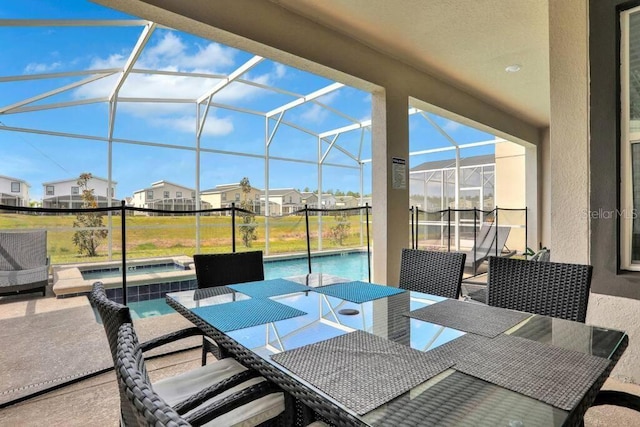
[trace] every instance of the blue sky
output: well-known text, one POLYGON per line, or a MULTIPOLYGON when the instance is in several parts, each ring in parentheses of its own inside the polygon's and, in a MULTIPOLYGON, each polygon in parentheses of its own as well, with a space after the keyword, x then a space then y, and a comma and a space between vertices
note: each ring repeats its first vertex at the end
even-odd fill
MULTIPOLYGON (((142 32, 143 27, 32 27, 0 26, 0 43, 3 47, 0 69, 0 110, 26 99, 87 79, 89 75, 7 81, 11 78, 88 70, 102 70, 122 67, 142 32)), ((113 138, 176 146, 169 148, 113 142, 112 175, 117 184, 117 198, 124 198, 156 181, 165 180, 193 188, 196 180, 196 158, 195 149, 196 103, 118 102, 113 138)), ((217 77, 229 74, 254 55, 182 32, 160 28, 155 30, 133 68, 198 73, 209 77, 191 77, 138 73, 130 75, 120 91, 120 97, 133 98, 196 99, 221 80, 217 77)), ((107 178, 108 142, 3 130, 0 126, 0 174, 25 180, 31 185, 31 199, 41 199, 43 182, 77 178, 83 171, 107 178)), ((201 152, 200 189, 207 189, 219 184, 237 182, 246 175, 255 187, 265 187, 265 141, 265 117, 212 106, 209 112, 201 141, 201 148, 225 152, 248 153, 248 157, 209 152, 201 152)), ((216 94, 212 102, 264 113, 296 99, 292 94, 306 95, 332 84, 330 80, 272 61, 267 58, 241 77, 247 81, 276 87, 289 93, 278 93, 240 82, 232 83, 216 94)), ((4 126, 106 138, 108 134, 108 103, 93 102, 77 106, 0 115, 0 121, 4 126)), ((317 99, 329 109, 308 102, 286 112, 283 119, 316 134, 352 124, 349 119, 365 120, 371 117, 371 96, 353 87, 343 87, 317 99)), ((18 2, 0 2, 0 19, 137 19, 83 0, 25 0, 18 2)), ((290 126, 279 126, 270 148, 270 156, 316 161, 318 156, 317 138, 290 126)), ((355 162, 335 147, 328 154, 322 174, 322 190, 359 191, 359 170, 340 166, 356 166, 355 162)), ((317 165, 279 160, 270 160, 270 188, 295 187, 318 188, 317 165)), ((102 99, 109 96, 120 74, 117 73, 28 104, 36 106, 102 99)), ((451 145, 423 118, 415 114, 410 119, 410 151, 451 145)), ((344 150, 363 159, 371 159, 370 132, 353 131, 340 136, 337 142, 344 150)), ((492 135, 431 115, 459 143, 492 140, 492 135)), ((411 158, 411 167, 426 161, 453 157, 454 151, 411 158)), ((365 166, 364 193, 371 193, 371 163, 365 166)), ((493 152, 491 147, 464 150, 463 156, 493 152)))

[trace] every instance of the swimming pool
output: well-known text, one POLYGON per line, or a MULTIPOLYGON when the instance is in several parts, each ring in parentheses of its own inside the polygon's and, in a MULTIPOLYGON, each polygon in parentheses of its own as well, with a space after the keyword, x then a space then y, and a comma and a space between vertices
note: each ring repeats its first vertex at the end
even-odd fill
MULTIPOLYGON (((162 262, 160 263, 146 264, 132 265, 127 267, 127 276, 155 273, 163 273, 165 272, 185 270, 189 268, 175 262, 162 262)), ((86 270, 81 270, 81 275, 84 280, 95 280, 115 277, 120 278, 122 275, 122 269, 119 265, 115 267, 101 268, 86 270)))
MULTIPOLYGON (((368 280, 368 265, 366 252, 353 252, 333 255, 312 256, 312 272, 330 274, 354 280, 368 280)), ((308 264, 307 257, 281 260, 269 260, 264 262, 265 280, 281 277, 308 274, 308 264)), ((164 298, 157 298, 144 301, 128 302, 133 319, 150 317, 173 313, 173 309, 166 304, 164 298)))

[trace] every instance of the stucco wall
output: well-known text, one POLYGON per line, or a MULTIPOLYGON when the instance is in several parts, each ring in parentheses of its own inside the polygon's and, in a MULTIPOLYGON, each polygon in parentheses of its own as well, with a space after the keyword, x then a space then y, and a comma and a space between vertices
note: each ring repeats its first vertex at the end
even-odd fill
POLYGON ((588 312, 586 321, 588 324, 601 326, 607 328, 625 331, 629 336, 629 344, 624 354, 612 372, 612 376, 624 381, 640 384, 640 316, 636 313, 640 313, 640 304, 637 300, 626 298, 603 295, 591 292, 588 312))
MULTIPOLYGON (((619 165, 619 111, 617 23, 618 17, 617 6, 626 2, 618 0, 591 0, 590 5, 590 96, 590 152, 590 212, 615 211, 619 205, 618 169, 619 165)), ((613 373, 614 376, 640 383, 640 309, 640 273, 619 271, 619 218, 612 216, 595 216, 591 218, 591 263, 594 268, 591 295, 587 322, 625 331, 629 334, 629 347, 613 373)))

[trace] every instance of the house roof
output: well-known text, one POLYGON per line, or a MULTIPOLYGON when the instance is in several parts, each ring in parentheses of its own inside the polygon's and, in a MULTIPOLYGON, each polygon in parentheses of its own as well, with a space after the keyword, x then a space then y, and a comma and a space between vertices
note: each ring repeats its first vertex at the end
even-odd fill
POLYGON ((30 187, 30 183, 29 185, 25 180, 17 178, 1 175, 0 174, 0 179, 5 179, 9 181, 14 181, 18 182, 23 183, 29 187, 30 187))
MULTIPOLYGON (((282 189, 269 189, 269 196, 280 196, 285 195, 289 193, 294 192, 301 194, 296 189, 290 188, 286 188, 282 189)), ((265 191, 260 192, 264 195, 265 191)))
MULTIPOLYGON (((45 182, 42 183, 43 186, 63 183, 70 182, 76 182, 78 181, 78 177, 74 178, 60 180, 45 182)), ((109 181, 105 178, 99 177, 94 175, 93 174, 91 179, 99 180, 100 181, 107 182, 109 181)), ((117 181, 111 181, 112 185, 117 185, 117 181)))
MULTIPOLYGON (((216 187, 201 191, 201 194, 215 194, 230 191, 237 189, 241 189, 242 187, 238 184, 223 184, 221 185, 217 185, 216 187)), ((256 191, 261 192, 262 190, 252 186, 251 189, 256 191)))
MULTIPOLYGON (((425 162, 412 168, 411 171, 422 171, 442 169, 455 167, 456 162, 455 159, 446 159, 444 160, 425 162)), ((484 155, 467 157, 460 159, 460 166, 469 166, 490 164, 495 163, 495 157, 492 153, 488 155, 484 155)))
POLYGON ((163 185, 169 184, 170 185, 182 188, 183 189, 189 191, 195 191, 195 189, 178 184, 164 180, 160 180, 160 181, 153 182, 150 187, 145 188, 134 191, 133 194, 136 194, 150 190, 154 190, 157 189, 163 185))
POLYGON ((164 180, 160 180, 152 183, 150 188, 154 188, 159 187, 165 185, 170 185, 178 187, 189 190, 190 191, 194 191, 194 189, 183 185, 164 180))
POLYGON ((225 191, 227 190, 241 187, 239 183, 233 183, 229 184, 220 184, 209 190, 221 191, 225 191))

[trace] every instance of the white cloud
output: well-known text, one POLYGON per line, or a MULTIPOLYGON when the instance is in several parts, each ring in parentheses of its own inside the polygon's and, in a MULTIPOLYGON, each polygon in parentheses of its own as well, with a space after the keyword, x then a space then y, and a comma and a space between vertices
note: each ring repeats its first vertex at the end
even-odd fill
POLYGON ((205 123, 203 131, 204 135, 215 136, 220 136, 227 135, 233 132, 234 128, 232 119, 228 117, 221 118, 214 116, 210 114, 205 123))
POLYGON ((50 72, 60 68, 61 64, 60 62, 54 62, 49 64, 43 63, 31 63, 26 66, 24 70, 24 74, 37 74, 50 72))
POLYGON ((197 46, 195 53, 189 53, 189 47, 178 35, 170 31, 166 31, 162 36, 159 42, 155 45, 146 47, 141 56, 136 64, 136 68, 150 68, 165 69, 170 68, 183 71, 200 71, 212 73, 218 73, 227 70, 234 65, 237 51, 231 48, 212 42, 208 43, 204 46, 197 46))
MULTIPOLYGON (((167 117, 152 119, 150 122, 156 126, 166 128, 177 131, 194 134, 195 132, 195 116, 186 116, 174 117, 167 117)), ((205 124, 203 132, 204 135, 213 136, 222 136, 230 134, 234 129, 233 121, 228 117, 217 117, 210 112, 205 124)))
POLYGON ((329 112, 324 108, 316 104, 312 104, 311 106, 306 108, 304 112, 300 114, 299 118, 304 122, 320 124, 328 117, 329 112))
POLYGON ((196 54, 191 56, 186 56, 185 59, 188 60, 190 65, 199 68, 207 69, 211 68, 215 70, 226 69, 234 66, 236 52, 232 49, 216 43, 209 43, 204 48, 200 48, 196 54))
MULTIPOLYGON (((188 47, 180 37, 172 32, 165 32, 157 44, 147 47, 134 66, 139 69, 156 69, 164 71, 173 71, 196 72, 215 74, 225 74, 235 66, 236 50, 213 42, 197 48, 194 53, 188 53, 188 47)), ((130 74, 120 93, 124 97, 143 97, 197 99, 218 83, 217 79, 146 74, 130 74)), ((214 96, 217 102, 231 102, 251 96, 257 96, 260 92, 258 88, 238 83, 233 83, 214 96)), ((91 98, 105 96, 111 92, 118 76, 108 77, 74 91, 78 98, 91 98)), ((128 56, 117 52, 105 58, 93 58, 90 69, 123 68, 128 56)), ((254 76, 247 73, 243 78, 262 84, 271 84, 285 75, 287 68, 277 63, 270 73, 254 76)))
POLYGON ((127 57, 122 54, 112 54, 106 58, 94 58, 89 65, 89 69, 100 69, 121 68, 125 65, 127 57))
MULTIPOLYGON (((157 43, 147 46, 136 63, 135 68, 207 73, 212 74, 226 74, 236 68, 236 58, 238 51, 213 42, 190 47, 179 34, 169 31, 161 33, 157 43)), ((151 98, 182 99, 194 102, 217 84, 221 80, 212 78, 132 73, 127 78, 119 93, 119 97, 147 99, 151 98)), ((144 102, 128 103, 120 102, 118 106, 118 112, 130 114, 136 117, 159 123, 170 123, 174 128, 192 132, 195 126, 184 117, 192 115, 195 110, 195 103, 162 103, 144 102)), ((254 99, 266 92, 258 88, 238 82, 234 82, 214 95, 214 102, 233 104, 240 100, 254 99)), ((105 97, 109 95, 120 77, 119 73, 77 88, 73 93, 76 98, 81 99, 105 97)), ((265 85, 271 85, 286 75, 286 67, 280 64, 275 64, 268 73, 256 75, 244 74, 244 79, 265 85)), ((91 63, 91 69, 120 68, 126 63, 129 53, 115 53, 103 58, 94 58, 91 63)), ((234 130, 231 119, 212 117, 204 133, 211 135, 224 135, 234 130)))
MULTIPOLYGON (((329 115, 329 110, 317 104, 313 103, 307 105, 304 110, 299 116, 300 120, 309 123, 317 124, 321 124, 329 115)), ((338 98, 340 92, 336 90, 321 97, 316 100, 326 105, 329 105, 338 98)))
POLYGON ((274 66, 274 70, 275 78, 280 79, 284 77, 285 77, 287 70, 285 66, 283 64, 275 63, 274 66))
POLYGON ((168 59, 178 58, 183 55, 187 48, 180 38, 172 32, 166 32, 160 41, 154 46, 149 46, 143 51, 143 55, 140 59, 143 63, 145 62, 151 64, 158 64, 167 60, 168 59))
POLYGON ((446 131, 453 132, 454 132, 462 128, 464 126, 463 125, 457 122, 450 120, 445 119, 445 121, 443 125, 440 126, 446 131))

